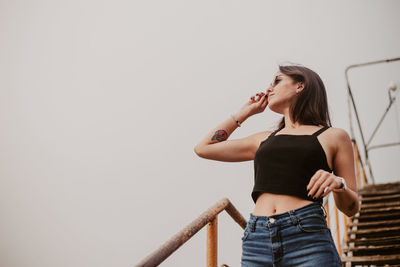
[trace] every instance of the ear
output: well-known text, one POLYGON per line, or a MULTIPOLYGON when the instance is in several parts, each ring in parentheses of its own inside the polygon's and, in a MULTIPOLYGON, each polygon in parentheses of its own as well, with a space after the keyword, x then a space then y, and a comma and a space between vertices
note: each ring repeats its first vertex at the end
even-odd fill
POLYGON ((297 94, 301 92, 304 88, 304 83, 302 82, 298 82, 296 92, 297 94))

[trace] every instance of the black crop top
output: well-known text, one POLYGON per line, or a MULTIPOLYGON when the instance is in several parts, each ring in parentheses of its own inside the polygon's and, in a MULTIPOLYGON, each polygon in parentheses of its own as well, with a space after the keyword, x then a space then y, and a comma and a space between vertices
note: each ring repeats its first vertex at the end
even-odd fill
POLYGON ((308 192, 306 188, 311 178, 317 170, 321 169, 332 172, 328 165, 326 155, 317 137, 321 133, 330 127, 325 126, 311 135, 297 135, 281 134, 275 135, 281 128, 270 134, 266 140, 262 141, 255 155, 254 164, 255 184, 251 195, 255 204, 259 195, 263 192, 265 192, 295 196, 299 198, 322 203, 322 198, 315 199, 307 196, 308 192))

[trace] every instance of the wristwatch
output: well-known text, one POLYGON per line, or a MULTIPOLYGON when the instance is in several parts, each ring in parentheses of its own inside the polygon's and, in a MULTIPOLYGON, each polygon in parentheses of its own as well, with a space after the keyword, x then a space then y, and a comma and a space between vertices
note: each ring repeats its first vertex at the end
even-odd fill
POLYGON ((336 190, 338 191, 343 191, 347 190, 347 187, 345 179, 341 177, 337 177, 340 178, 341 182, 341 187, 336 190))

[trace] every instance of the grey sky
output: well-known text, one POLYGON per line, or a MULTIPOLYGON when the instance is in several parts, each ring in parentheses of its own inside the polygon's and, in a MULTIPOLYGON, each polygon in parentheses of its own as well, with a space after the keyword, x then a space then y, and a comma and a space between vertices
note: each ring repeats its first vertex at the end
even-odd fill
MULTIPOLYGON (((250 196, 253 184, 253 162, 228 163, 199 159, 193 151, 194 145, 219 123, 238 110, 251 95, 266 89, 277 69, 277 64, 288 61, 305 65, 320 75, 326 87, 333 126, 349 130, 348 124, 344 70, 351 64, 400 56, 400 1, 150 1, 4 1, 0 3, 0 54, 1 130, 0 203, 1 218, 0 266, 16 267, 71 266, 132 266, 158 247, 221 198, 228 197, 247 219, 254 206, 250 196)), ((350 71, 350 78, 365 131, 369 136, 388 103, 387 88, 391 80, 400 81, 400 62, 362 68, 350 71)), ((219 262, 235 266, 240 265, 242 229, 223 212, 219 217, 219 262)), ((162 266, 205 266, 205 231, 204 229, 162 264, 162 266)), ((399 146, 370 153, 377 182, 398 181, 399 146)), ((248 119, 229 138, 238 138, 274 127, 281 115, 267 110, 248 119)), ((400 128, 395 120, 398 103, 389 114, 374 142, 399 142, 400 128)))

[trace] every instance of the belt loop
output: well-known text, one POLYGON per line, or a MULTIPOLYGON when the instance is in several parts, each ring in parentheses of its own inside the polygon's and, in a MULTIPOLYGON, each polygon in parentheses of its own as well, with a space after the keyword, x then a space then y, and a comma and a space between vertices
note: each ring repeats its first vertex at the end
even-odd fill
POLYGON ((255 218, 251 226, 251 232, 254 232, 256 228, 256 224, 258 217, 255 217, 255 218))
POLYGON ((296 225, 298 224, 298 219, 296 215, 294 214, 294 210, 290 210, 289 212, 290 218, 293 224, 296 225))

